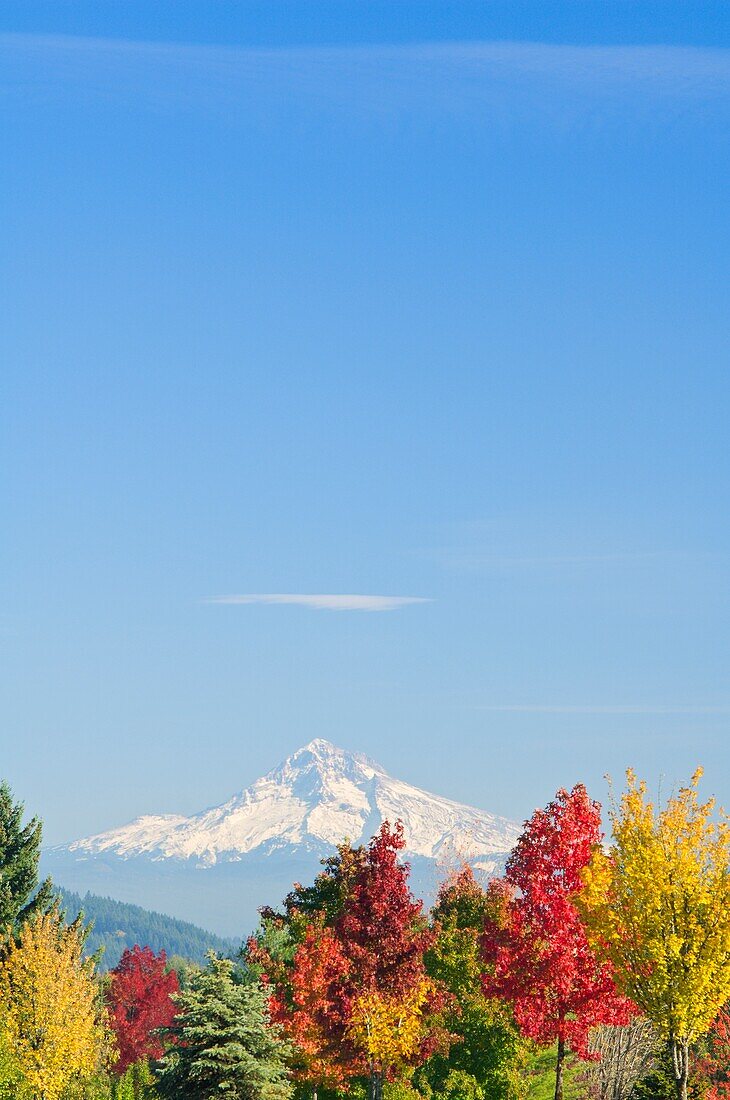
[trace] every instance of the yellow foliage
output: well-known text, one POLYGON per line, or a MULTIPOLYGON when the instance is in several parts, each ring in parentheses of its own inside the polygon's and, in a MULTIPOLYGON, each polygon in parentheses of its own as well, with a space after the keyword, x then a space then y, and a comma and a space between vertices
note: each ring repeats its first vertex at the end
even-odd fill
POLYGON ((35 917, 24 925, 17 943, 11 942, 0 965, 0 1002, 4 1009, 7 1039, 24 1083, 24 1093, 38 1100, 56 1100, 71 1082, 91 1075, 98 1066, 106 1043, 106 1033, 100 1016, 92 963, 83 960, 78 928, 72 926, 67 928, 57 912, 35 917))
POLYGON ((706 1033, 717 1013, 730 997, 730 830, 724 813, 715 814, 714 799, 701 804, 696 790, 703 771, 697 770, 690 784, 668 800, 665 808, 657 811, 647 796, 646 785, 628 771, 628 788, 612 815, 614 842, 608 853, 597 849, 585 874, 585 888, 578 900, 596 949, 608 957, 615 967, 617 982, 649 1018, 661 1036, 672 1043, 690 1043, 706 1033))
POLYGON ((384 996, 377 992, 361 994, 354 1003, 350 1033, 356 1046, 365 1053, 371 1067, 383 1072, 407 1065, 417 1053, 424 1035, 424 1014, 433 986, 428 980, 424 980, 405 996, 398 998, 384 996))

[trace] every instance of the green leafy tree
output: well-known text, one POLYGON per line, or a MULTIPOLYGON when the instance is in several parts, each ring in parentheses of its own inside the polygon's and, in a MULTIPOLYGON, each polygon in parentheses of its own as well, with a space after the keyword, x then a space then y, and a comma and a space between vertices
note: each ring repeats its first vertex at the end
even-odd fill
POLYGON ((152 1100, 158 1095, 154 1087, 154 1080, 150 1066, 147 1061, 141 1060, 128 1067, 121 1077, 114 1073, 110 1074, 111 1093, 110 1100, 152 1100))
POLYGON ((466 866, 442 885, 431 917, 438 936, 425 957, 428 975, 443 985, 451 995, 444 1016, 444 1028, 457 1038, 447 1053, 434 1055, 416 1074, 416 1082, 423 1091, 431 1091, 434 1096, 458 1098, 462 1100, 517 1100, 524 1095, 525 1066, 528 1046, 521 1037, 508 1009, 503 1003, 487 998, 482 991, 480 940, 486 919, 495 903, 476 881, 470 867, 466 866))
POLYGON ((11 928, 16 931, 30 917, 48 910, 53 902, 53 889, 49 878, 38 888, 38 870, 42 832, 42 823, 35 817, 23 825, 24 804, 14 802, 10 787, 4 781, 0 786, 0 930, 11 928))
POLYGON ((281 911, 268 906, 260 910, 260 924, 256 933, 248 941, 243 950, 246 965, 257 974, 264 973, 281 987, 288 986, 287 974, 292 968, 297 948, 305 940, 308 928, 314 920, 331 927, 341 915, 354 883, 366 860, 365 846, 352 847, 348 841, 342 841, 333 855, 321 860, 323 869, 309 886, 297 882, 285 899, 281 911))
POLYGON ((165 1031, 172 1045, 153 1068, 157 1082, 157 1091, 162 1100, 209 1100, 214 1097, 226 1100, 287 1100, 291 1093, 287 1063, 289 1047, 269 1019, 265 993, 257 981, 237 981, 232 961, 211 956, 207 968, 192 977, 190 987, 178 996, 179 1014, 173 1026, 165 1031))

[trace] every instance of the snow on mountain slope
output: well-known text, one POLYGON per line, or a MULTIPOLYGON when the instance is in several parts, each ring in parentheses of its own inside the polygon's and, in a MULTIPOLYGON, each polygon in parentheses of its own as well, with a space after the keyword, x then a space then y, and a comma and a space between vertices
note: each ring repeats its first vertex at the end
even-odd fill
POLYGON ((353 844, 368 840, 384 819, 403 821, 408 855, 444 862, 465 857, 488 870, 495 866, 491 856, 503 856, 514 844, 520 828, 512 821, 425 792, 389 776, 377 763, 359 754, 346 752, 319 738, 294 753, 284 763, 220 806, 189 817, 175 815, 143 816, 129 824, 56 849, 82 860, 104 855, 125 860, 141 856, 156 861, 193 861, 200 867, 239 861, 256 853, 263 855, 283 848, 326 851, 347 837, 353 844))

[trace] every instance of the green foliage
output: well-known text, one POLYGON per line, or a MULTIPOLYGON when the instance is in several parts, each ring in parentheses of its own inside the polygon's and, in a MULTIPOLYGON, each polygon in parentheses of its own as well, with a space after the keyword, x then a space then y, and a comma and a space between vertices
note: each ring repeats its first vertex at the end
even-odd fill
POLYGON ((158 1095, 155 1088, 153 1075, 150 1067, 146 1061, 140 1061, 128 1068, 122 1076, 112 1075, 110 1100, 154 1100, 158 1095))
POLYGON ((176 954, 167 956, 167 970, 174 970, 177 975, 179 986, 182 991, 187 990, 190 986, 193 976, 199 972, 201 968, 199 964, 181 956, 176 954))
MULTIPOLYGON (((555 1073, 556 1047, 535 1050, 527 1061, 525 1077, 527 1084, 526 1100, 553 1100, 555 1091, 555 1073)), ((564 1074, 564 1093, 567 1100, 584 1100, 586 1092, 578 1080, 581 1066, 577 1059, 569 1055, 566 1058, 564 1074)))
POLYGON ((82 910, 85 921, 91 924, 85 947, 85 954, 90 957, 103 948, 99 963, 99 970, 109 970, 117 965, 125 949, 135 945, 148 946, 157 954, 163 949, 168 956, 179 956, 200 964, 204 963, 207 953, 213 951, 221 955, 232 955, 236 946, 233 941, 224 939, 184 921, 133 905, 88 893, 83 897, 75 893, 58 889, 62 906, 71 918, 82 910))
MULTIPOLYGON (((675 1100, 677 1094, 671 1050, 668 1044, 662 1044, 657 1062, 652 1072, 635 1086, 632 1095, 632 1100, 675 1100)), ((700 1100, 706 1091, 707 1084, 698 1072, 690 1072, 688 1083, 688 1100, 700 1100)))
POLYGON ((67 1088, 63 1094, 62 1100, 115 1100, 112 1081, 108 1074, 99 1073, 82 1081, 74 1081, 67 1088))
POLYGON ((355 879, 366 860, 366 849, 362 846, 353 848, 348 841, 343 841, 337 848, 336 854, 321 860, 323 869, 310 886, 296 883, 284 902, 283 909, 279 911, 267 906, 262 908, 259 928, 249 944, 247 963, 260 972, 260 959, 264 957, 285 968, 292 964, 297 947, 303 940, 308 926, 313 918, 321 918, 326 926, 331 926, 340 916, 355 879))
POLYGON ((8 926, 17 930, 22 923, 34 914, 47 911, 53 901, 53 890, 49 878, 38 887, 38 868, 42 835, 42 825, 39 819, 33 818, 24 825, 23 820, 24 810, 23 803, 14 803, 10 787, 3 782, 0 786, 0 929, 5 930, 8 926))
POLYGON ((270 1024, 264 991, 258 982, 235 975, 232 961, 211 955, 206 969, 193 976, 189 989, 179 995, 180 1015, 168 1032, 172 1045, 154 1068, 158 1092, 162 1100, 210 1100, 215 1096, 228 1100, 288 1100, 292 1093, 287 1066, 289 1048, 277 1029, 270 1024))
POLYGON ((488 896, 476 882, 470 869, 466 868, 443 886, 431 916, 439 932, 435 943, 425 957, 429 976, 442 983, 452 995, 452 1001, 444 1016, 444 1027, 457 1038, 447 1054, 435 1054, 414 1076, 418 1088, 426 1092, 425 1085, 436 1096, 467 1100, 519 1100, 524 1094, 524 1069, 528 1045, 520 1036, 508 1009, 502 1004, 484 996, 481 983, 480 937, 491 902, 488 896))
POLYGON ((421 1100, 420 1095, 408 1082, 384 1082, 383 1087, 383 1100, 421 1100))

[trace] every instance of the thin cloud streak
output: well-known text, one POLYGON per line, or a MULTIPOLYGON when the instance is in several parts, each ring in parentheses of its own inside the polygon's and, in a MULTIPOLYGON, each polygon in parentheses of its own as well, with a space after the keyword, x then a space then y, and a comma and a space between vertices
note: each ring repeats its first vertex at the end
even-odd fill
POLYGON ((492 712, 552 714, 645 715, 673 715, 730 714, 730 706, 684 705, 643 705, 625 704, 609 705, 535 704, 499 704, 480 706, 476 709, 492 712))
POLYGON ((215 597, 205 601, 209 603, 223 605, 289 605, 306 607, 315 610, 380 612, 396 610, 404 606, 432 602, 427 598, 419 597, 353 594, 299 594, 279 593, 277 594, 246 594, 215 597))
POLYGON ((330 107, 367 115, 401 115, 431 109, 450 116, 476 111, 507 123, 513 113, 555 117, 554 122, 569 126, 591 116, 597 105, 629 104, 641 117, 661 104, 703 104, 730 99, 730 49, 666 46, 578 46, 525 42, 463 41, 388 45, 286 47, 273 49, 0 33, 4 93, 49 95, 51 88, 73 88, 114 99, 136 99, 146 106, 203 107, 295 105, 319 112, 330 107))
POLYGON ((463 552, 447 550, 433 555, 446 565, 474 569, 498 569, 579 566, 630 565, 668 561, 687 557, 659 552, 587 553, 544 555, 499 555, 463 552))

